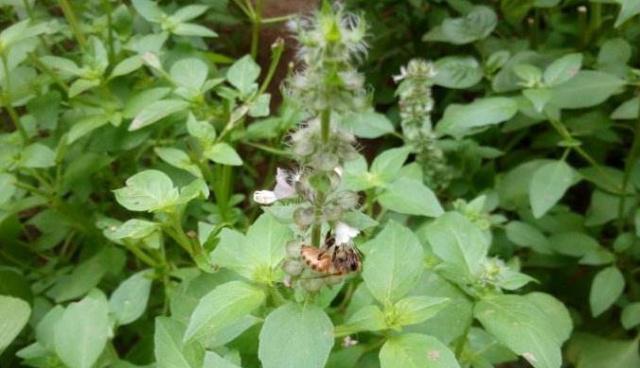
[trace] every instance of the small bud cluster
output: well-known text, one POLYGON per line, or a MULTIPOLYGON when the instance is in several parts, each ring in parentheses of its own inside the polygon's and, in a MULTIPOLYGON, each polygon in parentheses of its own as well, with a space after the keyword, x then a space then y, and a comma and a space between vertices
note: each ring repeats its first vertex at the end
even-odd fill
POLYGON ((347 13, 339 6, 331 7, 326 2, 321 11, 316 12, 313 16, 295 19, 289 22, 289 27, 296 35, 299 44, 298 59, 303 65, 301 70, 296 73, 288 80, 285 90, 288 96, 302 106, 310 110, 321 111, 329 108, 339 113, 363 109, 368 102, 367 94, 364 88, 364 78, 357 70, 354 64, 366 55, 366 45, 364 38, 366 31, 366 24, 357 16, 347 13))
POLYGON ((321 171, 330 172, 335 168, 343 165, 344 161, 348 161, 356 157, 357 151, 354 146, 356 140, 352 134, 342 130, 337 126, 336 121, 331 121, 330 126, 332 127, 330 133, 331 139, 325 142, 322 138, 321 125, 321 118, 314 118, 307 122, 303 127, 291 134, 290 138, 293 152, 302 164, 321 171))
POLYGON ((311 118, 304 122, 290 135, 291 150, 296 160, 297 171, 278 169, 275 189, 263 190, 254 193, 254 202, 265 205, 291 198, 297 198, 293 205, 292 219, 297 228, 297 238, 286 245, 287 255, 282 267, 286 274, 285 285, 292 287, 299 287, 307 292, 317 292, 324 286, 341 282, 345 275, 360 269, 360 257, 352 241, 360 232, 346 223, 344 219, 346 213, 358 209, 359 199, 356 193, 342 189, 342 168, 345 162, 356 158, 355 137, 340 128, 338 117, 365 105, 367 93, 363 87, 364 79, 357 71, 353 64, 365 54, 364 34, 366 25, 357 17, 346 13, 341 7, 331 7, 325 2, 323 9, 310 17, 291 21, 290 28, 296 32, 300 47, 298 58, 301 65, 301 71, 291 76, 286 84, 287 97, 307 110, 311 118))
POLYGON ((399 84, 396 93, 399 98, 400 115, 402 128, 407 144, 413 147, 417 161, 422 165, 425 184, 435 190, 442 189, 448 185, 452 178, 453 174, 446 161, 444 153, 438 145, 438 139, 432 129, 431 115, 434 105, 431 89, 436 71, 433 64, 421 59, 412 59, 406 67, 401 67, 401 73, 393 78, 399 84))
POLYGON ((493 257, 485 259, 482 264, 480 274, 478 275, 478 279, 481 285, 486 286, 497 286, 505 278, 505 274, 509 271, 509 269, 505 262, 498 258, 493 257))

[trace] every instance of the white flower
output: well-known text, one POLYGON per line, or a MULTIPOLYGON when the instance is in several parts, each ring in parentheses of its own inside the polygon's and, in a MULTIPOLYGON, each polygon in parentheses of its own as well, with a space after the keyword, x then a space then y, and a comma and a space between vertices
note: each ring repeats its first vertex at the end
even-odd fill
POLYGON ((272 191, 266 190, 262 190, 260 191, 255 191, 253 195, 253 200, 257 203, 264 205, 268 205, 273 203, 278 200, 278 199, 274 192, 272 191))
POLYGON ((334 172, 340 177, 342 177, 343 173, 344 172, 342 167, 338 166, 337 166, 334 168, 334 172))
POLYGON ((401 66, 400 70, 400 74, 396 75, 393 76, 393 81, 397 83, 401 81, 407 77, 407 70, 405 66, 401 66))
POLYGON ((359 234, 359 230, 348 225, 342 222, 337 222, 335 229, 335 240, 338 245, 344 244, 348 243, 359 234))
POLYGON ((275 187, 272 191, 264 190, 254 192, 253 196, 254 202, 264 205, 272 204, 278 200, 288 198, 296 195, 296 191, 292 184, 290 184, 290 180, 294 183, 300 180, 300 174, 296 173, 292 175, 284 169, 278 168, 276 176, 276 183, 275 187))

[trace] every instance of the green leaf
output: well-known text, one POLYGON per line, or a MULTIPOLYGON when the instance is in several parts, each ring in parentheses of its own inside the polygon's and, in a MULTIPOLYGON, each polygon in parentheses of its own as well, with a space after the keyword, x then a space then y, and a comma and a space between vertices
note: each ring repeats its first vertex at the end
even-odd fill
POLYGON ((536 111, 540 113, 544 111, 544 109, 549 101, 550 101, 552 97, 552 91, 546 88, 533 88, 531 89, 527 89, 523 90, 523 94, 533 105, 536 111))
POLYGON ((480 229, 472 223, 464 216, 456 212, 447 212, 433 222, 427 227, 426 234, 427 239, 432 248, 433 252, 441 259, 452 266, 456 268, 468 276, 478 274, 480 270, 482 262, 486 258, 489 246, 489 242, 480 229))
POLYGON ((83 71, 73 60, 68 59, 50 55, 40 57, 39 61, 49 68, 74 76, 78 76, 82 75, 83 71))
POLYGON ((366 251, 362 276, 368 288, 376 299, 383 303, 394 302, 406 295, 415 285, 422 273, 423 267, 423 250, 419 241, 412 231, 391 220, 380 233, 373 239, 367 242, 363 247, 366 251))
POLYGON ((67 135, 66 142, 67 144, 71 144, 77 140, 81 138, 95 130, 105 125, 109 122, 110 118, 105 114, 100 114, 86 117, 81 119, 72 125, 67 135))
POLYGON ((190 341, 194 339, 204 339, 212 336, 219 332, 224 328, 238 321, 264 303, 266 297, 263 291, 260 289, 240 281, 233 281, 217 287, 200 299, 189 320, 188 326, 184 338, 185 341, 190 341))
POLYGON ((482 324, 485 329, 511 350, 525 359, 535 368, 560 368, 562 362, 561 349, 561 342, 553 324, 554 320, 549 318, 549 314, 544 311, 536 304, 531 302, 528 298, 517 295, 496 295, 479 301, 474 308, 474 315, 482 324))
POLYGON ((136 11, 144 18, 148 21, 153 22, 160 22, 164 14, 157 4, 153 1, 149 0, 132 0, 132 4, 136 11))
POLYGON ((436 125, 436 131, 442 134, 447 134, 459 138, 471 134, 478 129, 503 122, 510 119, 517 113, 518 109, 517 103, 513 99, 504 97, 490 97, 486 98, 478 99, 468 105, 452 104, 447 107, 442 118, 436 125))
POLYGON ((611 117, 612 119, 621 120, 632 120, 638 118, 640 109, 640 98, 635 97, 626 101, 619 106, 612 112, 611 117))
POLYGON ((53 150, 43 144, 39 143, 34 143, 24 148, 21 154, 20 163, 20 167, 31 168, 46 168, 51 167, 55 165, 55 154, 53 150))
POLYGON ((227 71, 227 78, 230 83, 244 95, 248 94, 257 88, 257 79, 260 74, 260 68, 250 56, 246 55, 235 62, 227 71))
POLYGON ((620 26, 628 20, 640 13, 640 2, 633 0, 616 0, 616 2, 620 3, 621 7, 620 11, 616 20, 615 25, 616 28, 620 26))
POLYGON ((351 132, 357 137, 370 139, 377 138, 394 131, 394 128, 391 122, 385 115, 372 111, 366 111, 364 112, 355 113, 348 115, 342 119, 341 126, 345 129, 351 132))
POLYGON ((99 290, 94 290, 82 300, 69 305, 55 327, 55 351, 62 361, 70 368, 91 368, 103 351, 107 342, 110 326, 108 316, 108 305, 105 297, 99 290))
POLYGON ((397 178, 399 172, 411 151, 409 147, 404 146, 404 147, 389 149, 384 151, 375 158, 371 166, 370 172, 375 177, 378 182, 385 183, 391 182, 397 178))
POLYGON ((626 340, 613 340, 585 334, 579 334, 575 339, 573 350, 577 350, 577 368, 634 368, 640 366, 640 356, 638 353, 638 339, 626 340))
POLYGON ((74 268, 70 275, 65 275, 59 278, 53 288, 48 291, 47 295, 59 303, 75 299, 85 295, 85 294, 98 285, 103 276, 108 272, 110 267, 118 264, 121 259, 123 263, 124 256, 121 251, 111 247, 104 247, 101 251, 92 257, 82 262, 74 268))
POLYGON ((164 209, 175 204, 178 198, 178 191, 174 186, 170 178, 162 172, 157 170, 146 170, 134 175, 126 180, 126 186, 122 188, 114 190, 117 202, 124 207, 132 211, 146 211, 150 212, 164 209))
POLYGON ((434 84, 448 88, 461 89, 470 88, 482 80, 483 75, 483 71, 478 61, 473 56, 448 56, 439 59, 435 62, 436 76, 433 78, 434 84))
POLYGON ((432 217, 438 217, 444 213, 443 209, 434 193, 420 181, 404 177, 401 177, 385 187, 385 190, 378 198, 379 203, 384 207, 393 211, 405 214, 432 217))
POLYGON ((171 18, 178 22, 183 22, 191 20, 196 18, 205 13, 209 7, 205 5, 201 5, 189 5, 179 8, 176 12, 171 15, 171 18))
POLYGON ((154 88, 146 89, 130 97, 127 101, 125 105, 122 113, 124 118, 133 118, 141 112, 145 108, 149 105, 155 102, 168 95, 171 91, 171 89, 166 87, 160 87, 154 88))
POLYGON ((20 299, 8 296, 0 295, 0 355, 18 335, 27 323, 31 313, 31 309, 28 303, 20 299))
POLYGON ((225 228, 220 235, 220 242, 210 257, 213 263, 230 269, 247 278, 262 283, 271 283, 275 280, 277 273, 280 269, 280 263, 285 257, 285 243, 291 238, 291 231, 288 226, 281 223, 274 217, 268 214, 262 214, 249 229, 246 236, 236 231, 225 228))
POLYGON ((347 319, 346 323, 337 327, 335 332, 337 336, 344 336, 363 331, 378 331, 386 329, 387 325, 384 314, 377 305, 366 305, 357 311, 347 319))
POLYGON ((115 318, 118 325, 125 325, 135 321, 143 314, 146 308, 151 289, 153 272, 149 270, 145 270, 136 273, 121 283, 111 296, 109 302, 109 307, 110 311, 115 318))
POLYGON ((197 58, 187 58, 176 61, 170 69, 171 78, 180 86, 189 89, 199 91, 206 81, 209 70, 207 64, 203 61, 197 58))
POLYGON ((250 106, 249 115, 252 117, 265 117, 269 115, 270 110, 269 110, 271 99, 271 95, 267 93, 258 96, 250 106))
POLYGON ((16 178, 12 175, 5 173, 0 172, 0 188, 4 188, 0 192, 0 206, 8 202, 15 193, 16 191, 15 182, 16 184, 16 178))
POLYGON ((548 294, 540 292, 533 292, 523 296, 535 305, 546 314, 548 319, 553 327, 551 331, 555 334, 557 341, 564 342, 568 340, 571 335, 573 327, 573 323, 568 310, 559 300, 548 294))
POLYGON ((470 43, 477 40, 485 38, 493 31, 497 24, 497 16, 491 8, 484 6, 475 6, 468 14, 463 17, 457 18, 446 18, 441 25, 433 29, 423 37, 423 41, 437 41, 446 42, 458 45, 470 43))
POLYGON ((395 303, 392 309, 394 315, 392 325, 403 326, 411 325, 420 323, 433 317, 442 310, 449 304, 450 299, 446 298, 423 296, 409 296, 411 297, 404 298, 395 303))
POLYGON ((206 147, 214 141, 216 137, 216 133, 215 129, 209 122, 197 120, 193 114, 189 114, 187 121, 187 130, 190 135, 196 138, 206 147))
POLYGON ((218 37, 217 33, 208 28, 207 27, 192 23, 179 23, 172 31, 172 33, 183 36, 206 37, 218 37))
POLYGON ((325 366, 334 342, 333 333, 333 326, 330 319, 322 309, 312 304, 301 305, 290 303, 279 307, 267 316, 259 336, 259 347, 258 356, 264 368, 321 368, 325 366))
POLYGON ((129 74, 139 69, 143 65, 141 57, 139 55, 135 55, 127 58, 119 62, 114 68, 111 73, 109 77, 111 79, 121 76, 129 74))
POLYGON ((240 366, 233 363, 225 359, 219 355, 208 350, 205 354, 204 360, 202 368, 240 368, 240 366))
POLYGON ((579 72, 572 78, 568 81, 557 86, 552 89, 553 94, 552 103, 559 108, 574 109, 589 107, 597 105, 605 101, 611 96, 619 92, 625 84, 625 81, 612 74, 596 71, 585 70, 579 72))
POLYGON ((152 233, 160 229, 160 225, 157 223, 145 220, 139 219, 130 219, 116 228, 113 232, 110 233, 110 239, 114 239, 116 240, 128 238, 131 239, 140 239, 144 238, 148 236, 152 233))
POLYGON ((392 337, 384 344, 379 353, 381 368, 458 368, 460 367, 452 351, 434 337, 418 334, 405 334, 392 337))
POLYGON ((100 80, 96 79, 86 79, 80 78, 73 82, 69 88, 68 93, 69 98, 72 98, 92 88, 100 85, 100 80))
POLYGON ((575 170, 564 161, 554 161, 545 164, 540 167, 534 172, 529 189, 529 198, 534 217, 540 218, 562 198, 569 187, 575 183, 576 174, 575 170))
POLYGON ((187 153, 179 149, 170 147, 155 147, 154 152, 164 161, 170 165, 177 168, 182 169, 190 173, 196 177, 201 178, 202 174, 197 164, 193 163, 187 153))
POLYGON ((636 303, 631 303, 624 307, 621 316, 621 323, 625 329, 630 330, 636 326, 640 325, 640 302, 634 302, 636 303))
POLYGON ((155 321, 154 345, 154 353, 156 360, 157 368, 199 368, 201 365, 199 357, 202 353, 201 347, 183 343, 184 326, 179 322, 173 319, 166 317, 157 317, 155 321))
POLYGON ((535 227, 527 223, 518 221, 511 221, 506 225, 505 230, 507 238, 517 245, 534 249, 537 253, 549 254, 551 253, 549 241, 541 231, 535 227))
POLYGON ((572 53, 574 54, 569 54, 557 59, 548 66, 544 71, 543 80, 547 86, 557 86, 573 78, 581 69, 583 57, 581 53, 572 53))
POLYGON ((238 154, 233 147, 226 143, 216 143, 207 149, 203 154, 203 155, 211 161, 226 165, 239 166, 243 164, 243 162, 241 158, 238 154))
POLYGON ((153 102, 145 107, 137 114, 129 127, 129 131, 134 131, 152 124, 172 114, 186 110, 189 105, 188 101, 173 99, 166 99, 153 102))
POLYGON ((603 269, 597 273, 591 285, 589 300, 592 314, 595 318, 600 315, 610 308, 622 294, 624 290, 625 282, 624 277, 618 268, 614 266, 611 266, 603 269))
POLYGON ((56 326, 59 322, 64 314, 65 308, 60 305, 57 305, 48 311, 42 318, 36 327, 36 341, 50 351, 55 351, 55 336, 56 326))

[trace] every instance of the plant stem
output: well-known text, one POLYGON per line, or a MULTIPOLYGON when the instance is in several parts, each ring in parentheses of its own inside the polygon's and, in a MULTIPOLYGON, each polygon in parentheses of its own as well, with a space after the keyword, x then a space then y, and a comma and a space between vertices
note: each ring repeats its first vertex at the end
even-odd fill
POLYGON ((322 218, 322 214, 324 205, 324 194, 318 191, 317 196, 315 201, 314 212, 314 224, 312 230, 312 245, 316 247, 320 247, 321 241, 322 218))
POLYGON ((16 130, 18 130, 21 136, 25 142, 28 141, 28 135, 25 129, 22 125, 19 117, 12 105, 11 86, 10 76, 9 71, 8 64, 8 60, 7 56, 5 52, 0 52, 0 56, 2 61, 3 67, 3 71, 5 78, 6 86, 3 96, 2 100, 5 107, 14 125, 16 130))
POLYGON ((264 93, 268 87, 274 75, 276 69, 279 64, 282 54, 284 50, 284 41, 280 38, 274 42, 271 47, 271 59, 267 74, 260 87, 258 94, 258 96, 264 93))
POLYGON ((262 19, 263 4, 263 0, 256 0, 255 9, 254 7, 253 17, 251 18, 252 24, 251 54, 252 58, 257 59, 258 53, 259 37, 262 19))
POLYGON ((216 196, 216 203, 218 207, 223 222, 229 221, 229 200, 231 189, 232 166, 227 165, 220 165, 217 169, 217 180, 215 180, 214 188, 214 192, 216 196))
POLYGON ((84 35, 81 29, 74 11, 71 5, 68 0, 58 0, 58 3, 61 8, 68 23, 80 47, 84 48, 86 44, 86 40, 84 35))
POLYGON ((331 113, 331 108, 327 108, 322 111, 321 116, 321 138, 323 143, 326 144, 329 142, 330 135, 331 113))
POLYGON ((108 55, 110 63, 113 63, 115 59, 114 44, 113 40, 112 19, 112 8, 110 0, 101 0, 107 14, 107 35, 108 51, 108 55))
MULTIPOLYGON (((622 194, 620 198, 618 209, 618 228, 619 232, 622 232, 624 228, 624 212, 626 204, 626 191, 633 167, 640 153, 640 106, 639 107, 638 116, 636 126, 634 130, 634 138, 625 165, 622 187, 622 194)), ((640 103, 640 92, 637 97, 640 103)))

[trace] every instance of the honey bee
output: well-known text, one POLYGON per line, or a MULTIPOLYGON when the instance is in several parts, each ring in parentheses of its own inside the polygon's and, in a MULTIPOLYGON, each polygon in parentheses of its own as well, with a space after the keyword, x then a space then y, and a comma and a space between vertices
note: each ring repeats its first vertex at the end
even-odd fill
POLYGON ((327 275, 344 275, 353 272, 358 272, 361 268, 361 259, 358 251, 350 245, 346 244, 336 244, 334 237, 328 237, 323 247, 319 248, 308 246, 301 246, 301 258, 314 271, 327 275))

